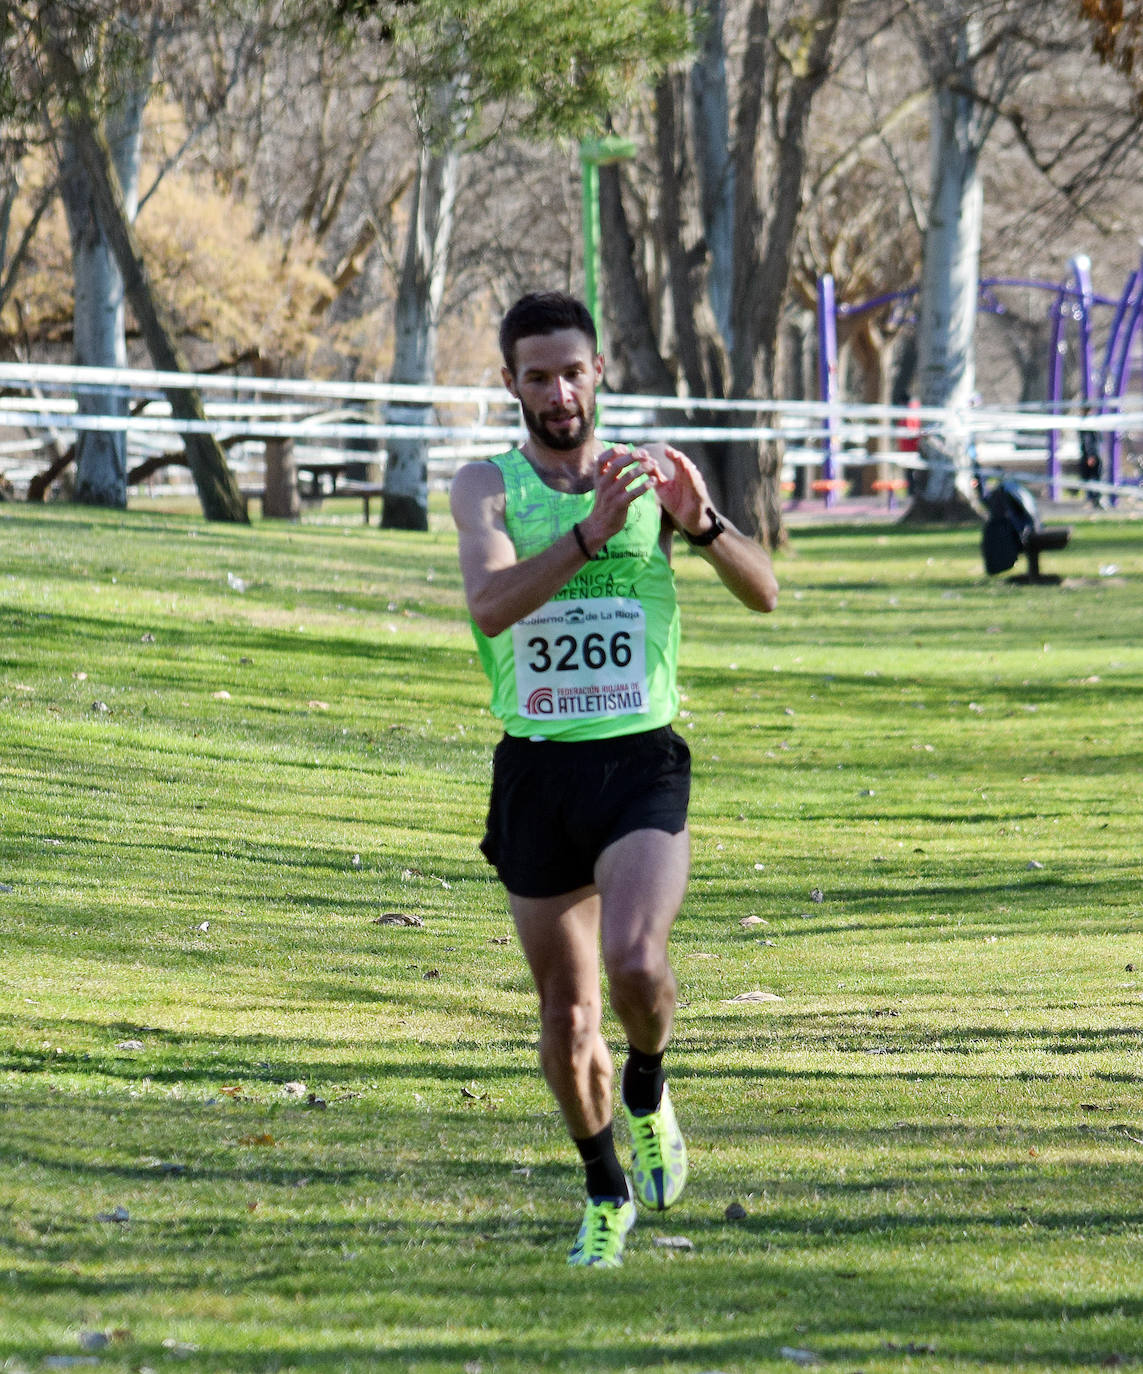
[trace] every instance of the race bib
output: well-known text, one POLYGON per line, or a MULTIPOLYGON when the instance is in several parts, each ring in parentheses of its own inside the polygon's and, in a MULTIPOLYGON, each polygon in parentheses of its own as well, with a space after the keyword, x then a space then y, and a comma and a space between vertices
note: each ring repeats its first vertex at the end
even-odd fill
POLYGON ((645 613, 639 601, 616 597, 550 602, 514 625, 512 629, 519 715, 534 721, 643 714, 649 709, 645 665, 645 613))

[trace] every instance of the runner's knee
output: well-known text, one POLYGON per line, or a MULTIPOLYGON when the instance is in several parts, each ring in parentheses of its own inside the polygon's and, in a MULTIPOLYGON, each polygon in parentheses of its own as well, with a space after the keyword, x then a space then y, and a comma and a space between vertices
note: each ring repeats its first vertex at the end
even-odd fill
POLYGON ((561 1053, 573 1058, 587 1046, 593 1044, 600 1030, 601 1008, 598 999, 588 998, 579 1000, 546 999, 541 1009, 541 1021, 542 1039, 545 1053, 561 1053))
POLYGON ((674 977, 664 950, 646 944, 627 948, 613 956, 608 962, 607 969, 612 1007, 617 1011, 625 1009, 653 1009, 659 1006, 665 994, 673 998, 676 986, 674 977))

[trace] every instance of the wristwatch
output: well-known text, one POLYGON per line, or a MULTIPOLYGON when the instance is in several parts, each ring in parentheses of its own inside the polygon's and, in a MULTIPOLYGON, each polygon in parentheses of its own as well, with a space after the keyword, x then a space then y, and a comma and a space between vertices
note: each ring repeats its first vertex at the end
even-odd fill
POLYGON ((707 506, 705 512, 711 523, 708 529, 699 535, 693 535, 680 525, 680 531, 689 544, 695 547, 705 547, 710 545, 725 531, 726 526, 713 507, 707 506))

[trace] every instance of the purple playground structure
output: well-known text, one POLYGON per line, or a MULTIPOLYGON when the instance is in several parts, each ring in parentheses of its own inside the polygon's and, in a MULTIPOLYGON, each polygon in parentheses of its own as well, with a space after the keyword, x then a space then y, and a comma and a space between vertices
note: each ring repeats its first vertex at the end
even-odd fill
MULTIPOLYGON (((1098 295, 1092 288, 1090 259, 1081 253, 1070 260, 1068 276, 1061 282, 1003 277, 981 279, 979 286, 980 309, 1004 313, 995 291, 1008 287, 1041 290, 1052 296, 1046 413, 1090 416, 1103 421, 1086 434, 1081 433, 1081 453, 1092 453, 1107 485, 1119 486, 1122 476, 1123 435, 1107 418, 1122 411, 1131 377, 1133 347, 1143 323, 1143 260, 1129 275, 1118 299, 1098 295), (1078 396, 1065 397, 1065 363, 1071 333, 1075 332, 1078 396), (1097 309, 1113 312, 1097 364, 1094 322, 1097 309)), ((838 402, 838 365, 837 320, 892 306, 904 314, 919 292, 918 286, 883 294, 857 304, 837 303, 833 278, 827 274, 819 278, 817 319, 820 399, 828 405, 838 402)), ((828 411, 823 422, 822 485, 828 503, 838 460, 836 424, 828 411)), ((1058 500, 1062 492, 1058 429, 1046 431, 1045 484, 1049 499, 1058 500)))

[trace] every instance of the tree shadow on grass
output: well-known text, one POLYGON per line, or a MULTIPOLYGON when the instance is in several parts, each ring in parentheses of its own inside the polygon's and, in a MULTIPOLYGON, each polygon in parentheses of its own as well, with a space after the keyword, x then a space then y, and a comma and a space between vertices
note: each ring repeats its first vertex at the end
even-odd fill
MULTIPOLYGON (((81 1301, 88 1312, 140 1308, 133 1324, 149 1330, 130 1350, 135 1359, 165 1358, 146 1311, 158 1309, 169 1326, 195 1333, 194 1368, 255 1372, 280 1365, 314 1371, 388 1368, 452 1370, 483 1361, 504 1371, 750 1368, 778 1366, 779 1347, 797 1343, 844 1370, 889 1355, 936 1354, 941 1368, 986 1365, 1077 1368, 1129 1345, 1143 1312, 1128 1273, 1101 1292, 1093 1284, 1058 1292, 1059 1244, 1099 1234, 1118 1244, 1099 1215, 1078 1209, 1045 1231, 997 1206, 992 1214, 946 1206, 905 1216, 874 1206, 846 1228, 827 1225, 836 1199, 828 1193, 747 1227, 698 1216, 685 1206, 679 1222, 695 1249, 682 1255, 656 1248, 657 1221, 644 1216, 632 1236, 623 1270, 603 1275, 566 1272, 561 1258, 574 1222, 574 1203, 533 1179, 524 1210, 506 1198, 481 1204, 475 1217, 429 1215, 414 1199, 386 1217, 384 1188, 400 1186, 394 1178, 373 1196, 374 1212, 350 1217, 284 1207, 272 1218, 224 1208, 133 1222, 102 1242, 89 1225, 57 1225, 43 1242, 21 1245, 14 1299, 29 1305, 81 1301), (217 1285, 242 1309, 244 1339, 239 1343, 202 1313, 217 1285), (983 1285, 974 1264, 984 1227, 990 1261, 1002 1256, 1007 1270, 983 1285), (912 1264, 902 1245, 943 1256, 912 1264)), ((436 1179, 442 1196, 462 1201, 482 1186, 471 1165, 449 1168, 436 1179)), ((42 1358, 51 1348, 24 1343, 13 1351, 26 1359, 42 1358)))
MULTIPOLYGON (((472 653, 470 644, 458 636, 457 645, 442 646, 403 637, 368 638, 356 633, 340 635, 308 629, 302 637, 293 626, 267 627, 236 618, 205 618, 163 626, 160 614, 103 615, 31 611, 0 606, 0 623, 11 654, 34 628, 35 656, 29 650, 1 663, 46 662, 58 653, 70 662, 90 644, 93 657, 101 661, 111 650, 121 654, 128 645, 136 649, 132 687, 202 688, 217 685, 218 673, 248 657, 255 661, 243 666, 244 675, 254 686, 262 681, 261 662, 290 662, 292 676, 301 680, 308 662, 320 664, 319 679, 341 663, 389 664, 425 672, 433 662, 454 665, 463 652, 465 663, 472 653), (150 628, 157 635, 155 644, 140 647, 139 633, 150 628)), ((471 675, 456 673, 459 685, 471 675)), ((307 609, 299 607, 295 616, 304 617, 307 609)), ((450 623, 459 617, 456 611, 449 612, 450 623)), ((383 605, 378 614, 389 614, 383 605)))
MULTIPOLYGON (((348 1042, 349 1052, 340 1057, 329 1052, 348 1043, 340 1035, 289 1034, 274 1029, 262 1034, 229 1034, 168 1029, 126 1021, 108 1022, 82 1017, 37 1017, 35 1024, 40 1046, 0 1045, 0 1070, 45 1078, 47 1084, 64 1074, 88 1078, 96 1089, 105 1084, 246 1084, 248 1090, 280 1091, 283 1083, 304 1079, 316 1088, 407 1080, 455 1085, 505 1082, 520 1078, 519 1055, 529 1056, 527 1073, 535 1073, 534 1058, 538 1028, 531 1008, 513 1015, 501 1008, 496 1016, 495 1046, 454 1029, 448 1041, 430 1046, 404 1044, 398 1049, 380 1042, 374 1049, 348 1042), (119 1039, 124 1043, 138 1039, 144 1049, 115 1049, 119 1039), (80 1043, 71 1049, 50 1043, 62 1039, 80 1043)), ((370 1005, 386 1005, 399 1014, 409 1011, 410 997, 398 987, 377 991, 370 1005)), ((15 1036, 24 1033, 27 1022, 16 1014, 0 1015, 15 1036)), ((457 1005, 472 1007, 467 991, 455 990, 457 1005)), ((424 986, 418 977, 408 991, 422 992, 424 986)), ((263 1097, 258 1104, 263 1109, 270 1105, 263 1097)), ((54 1094, 49 1105, 59 1105, 54 1094)))
MULTIPOLYGON (((1002 1094, 1016 1085, 1054 1085, 1059 1098, 1097 1125, 1109 1119, 1100 1113, 1136 1114, 1131 1101, 1107 1100, 1104 1090, 1121 1087, 1134 1091, 1143 1080, 1137 1062, 1140 1031, 1138 1002, 1126 999, 1076 1011, 1071 1001, 1042 1004, 1042 1023, 1000 1021, 972 1020, 950 1025, 941 1007, 911 1011, 907 1001, 889 999, 861 1005, 801 1012, 780 1004, 732 1009, 705 1002, 685 1008, 672 1055, 672 1078, 704 1085, 719 1081, 744 1089, 814 1088, 822 1114, 839 1107, 852 1093, 876 1103, 879 1091, 890 1101, 909 1094, 917 1085, 957 1085, 956 1093, 1002 1094), (1091 1024, 1068 1024, 1074 1018, 1091 1024)), ((956 1098, 944 1105, 955 1111, 956 1098)))
MULTIPOLYGON (((0 1214, 8 1245, 6 1298, 19 1310, 52 1312, 66 1328, 77 1309, 133 1328, 132 1361, 168 1360, 161 1338, 175 1333, 199 1345, 184 1367, 223 1371, 457 1368, 475 1360, 513 1371, 756 1368, 787 1345, 808 1346, 847 1370, 884 1354, 885 1343, 933 1342, 942 1361, 1073 1368, 1110 1353, 1137 1332, 1143 1305, 1129 1275, 1098 1292, 1098 1278, 1060 1295, 1058 1270, 1069 1246, 1101 1240, 1107 1266, 1134 1253, 1143 1219, 1141 1166, 1116 1160, 1042 1174, 1026 1160, 1029 1141, 1046 1156, 1085 1142, 1067 1128, 1010 1133, 1024 1160, 989 1158, 1003 1132, 965 1134, 957 1123, 895 1130, 787 1126, 767 1132, 746 1164, 731 1170, 717 1164, 722 1146, 750 1139, 753 1125, 723 1118, 696 1133, 693 1187, 670 1218, 640 1217, 623 1270, 607 1275, 568 1274, 562 1260, 579 1214, 575 1166, 545 1159, 517 1174, 518 1147, 564 1150, 560 1124, 524 1113, 365 1111, 280 1114, 273 1147, 240 1143, 249 1118, 242 1104, 222 1118, 187 1102, 93 1098, 56 1093, 0 1113, 8 1196, 0 1214), (721 1215, 745 1184, 759 1196, 738 1222, 721 1215), (687 1236, 694 1249, 680 1254, 654 1245, 663 1233, 687 1236), (130 1213, 122 1224, 95 1219, 116 1200, 130 1213), (949 1155, 968 1150, 974 1166, 958 1176, 949 1155), (983 1253, 994 1277, 982 1285, 975 1265, 983 1253), (158 1158, 179 1160, 186 1172, 164 1172, 158 1158), (820 1163, 806 1173, 806 1149, 816 1149, 820 1163)), ((0 1351, 37 1363, 59 1347, 0 1338, 0 1351)))

